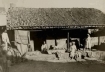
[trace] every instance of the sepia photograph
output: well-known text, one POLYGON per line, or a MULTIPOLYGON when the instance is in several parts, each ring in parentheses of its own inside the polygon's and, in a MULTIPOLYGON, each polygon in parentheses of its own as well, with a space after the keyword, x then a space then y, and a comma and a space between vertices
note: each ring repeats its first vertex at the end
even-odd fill
POLYGON ((0 72, 105 72, 105 0, 0 0, 0 72))

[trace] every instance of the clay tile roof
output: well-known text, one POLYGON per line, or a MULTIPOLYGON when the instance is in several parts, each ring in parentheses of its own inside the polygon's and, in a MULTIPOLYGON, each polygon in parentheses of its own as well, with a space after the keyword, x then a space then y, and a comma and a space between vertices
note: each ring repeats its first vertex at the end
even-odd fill
POLYGON ((32 26, 36 27, 34 26, 41 26, 39 27, 44 26, 64 26, 79 25, 102 25, 100 24, 104 25, 103 24, 105 25, 105 14, 99 10, 92 8, 21 8, 17 7, 17 8, 10 9, 9 12, 8 19, 8 23, 7 27, 10 28, 19 28, 21 25, 21 27, 28 26, 32 27, 32 26))

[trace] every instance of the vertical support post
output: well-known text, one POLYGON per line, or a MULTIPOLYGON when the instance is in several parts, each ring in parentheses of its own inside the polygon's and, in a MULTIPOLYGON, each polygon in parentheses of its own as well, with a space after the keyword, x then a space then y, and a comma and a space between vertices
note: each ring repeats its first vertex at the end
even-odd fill
POLYGON ((57 46, 56 34, 55 32, 56 32, 54 29, 54 36, 53 34, 55 41, 55 46, 57 46))
POLYGON ((17 30, 14 30, 14 34, 15 38, 14 45, 17 46, 17 42, 16 44, 17 38, 17 30))
POLYGON ((29 43, 30 45, 30 32, 29 30, 27 34, 29 43))
POLYGON ((69 47, 69 31, 67 34, 67 50, 69 47))
POLYGON ((57 41, 55 37, 55 46, 57 46, 57 41))
POLYGON ((27 35, 28 41, 28 46, 27 44, 28 51, 32 51, 33 50, 31 46, 30 39, 30 31, 27 31, 27 35))
POLYGON ((98 47, 100 44, 100 36, 98 36, 98 47))
POLYGON ((53 33, 53 35, 55 42, 55 46, 59 45, 57 43, 57 41, 56 36, 57 38, 56 33, 57 31, 52 29, 53 33))

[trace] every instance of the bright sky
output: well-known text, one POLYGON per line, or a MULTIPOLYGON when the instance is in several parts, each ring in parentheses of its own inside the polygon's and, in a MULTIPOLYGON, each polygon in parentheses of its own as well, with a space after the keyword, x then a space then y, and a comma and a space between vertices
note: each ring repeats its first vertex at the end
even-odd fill
POLYGON ((26 7, 41 8, 67 8, 78 7, 91 8, 95 8, 100 10, 104 12, 105 14, 105 0, 0 0, 0 6, 4 6, 4 2, 5 4, 10 1, 11 2, 16 3, 16 6, 19 7, 26 7))

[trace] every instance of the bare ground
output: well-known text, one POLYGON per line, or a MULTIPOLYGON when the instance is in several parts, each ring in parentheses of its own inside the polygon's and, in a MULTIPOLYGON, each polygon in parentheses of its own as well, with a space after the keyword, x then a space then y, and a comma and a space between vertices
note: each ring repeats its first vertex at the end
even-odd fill
POLYGON ((9 72, 105 72, 105 64, 103 63, 102 63, 95 61, 91 61, 77 62, 71 62, 63 63, 57 62, 53 63, 55 62, 40 61, 29 61, 15 65, 11 67, 10 66, 9 72))

